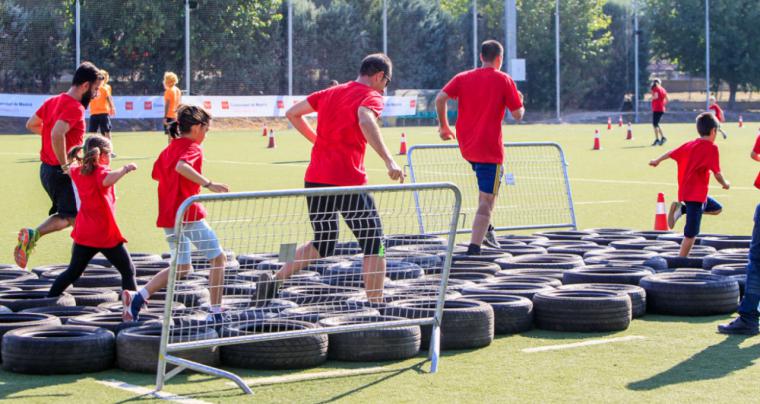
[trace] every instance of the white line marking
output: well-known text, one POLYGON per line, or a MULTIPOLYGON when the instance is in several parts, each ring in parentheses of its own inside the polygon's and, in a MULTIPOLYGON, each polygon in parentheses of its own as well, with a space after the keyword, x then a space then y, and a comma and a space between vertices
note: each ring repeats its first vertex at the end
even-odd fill
POLYGON ((208 402, 194 399, 165 392, 160 392, 147 388, 126 383, 116 380, 98 380, 97 382, 106 386, 128 391, 137 395, 147 395, 162 400, 170 401, 183 404, 211 404, 208 402))
MULTIPOLYGON (((330 378, 358 376, 363 375, 370 374, 391 372, 397 370, 385 367, 372 367, 370 368, 356 369, 338 370, 322 372, 301 374, 286 376, 281 376, 265 377, 245 380, 246 384, 251 387, 285 383, 290 383, 323 379, 330 378)), ((238 386, 232 382, 226 383, 231 386, 238 386)))
POLYGON ((38 156, 39 154, 40 153, 22 152, 0 152, 0 155, 12 155, 31 156, 38 156))
MULTIPOLYGON (((303 168, 308 167, 308 164, 302 163, 288 163, 266 162, 248 162, 242 161, 220 160, 204 160, 205 162, 212 163, 227 164, 242 165, 265 166, 272 166, 301 167, 303 168)), ((388 172, 384 169, 365 168, 365 171, 380 172, 388 172)))
POLYGON ((640 336, 628 336, 624 337, 605 339, 591 340, 568 344, 554 345, 523 349, 522 352, 527 353, 543 352, 548 351, 570 349, 589 346, 612 343, 646 339, 646 337, 640 336))
POLYGON ((624 200, 607 200, 605 201, 592 201, 578 202, 574 202, 575 205, 584 205, 603 204, 609 204, 626 203, 630 201, 624 200))
MULTIPOLYGON (((570 181, 583 182, 599 183, 603 183, 631 185, 654 185, 669 186, 676 187, 677 183, 664 182, 644 181, 621 180, 609 179, 601 179, 579 178, 570 178, 570 181)), ((753 190, 757 188, 752 187, 732 186, 731 189, 734 190, 753 190)), ((718 185, 713 185, 708 188, 713 189, 722 189, 722 186, 718 185)))

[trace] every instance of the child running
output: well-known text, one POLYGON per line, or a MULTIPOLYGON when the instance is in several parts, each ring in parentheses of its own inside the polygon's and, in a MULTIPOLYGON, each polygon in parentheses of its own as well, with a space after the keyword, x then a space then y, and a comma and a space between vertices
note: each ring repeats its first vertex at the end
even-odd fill
POLYGON ((82 275, 90 261, 98 252, 102 253, 121 274, 123 291, 136 290, 135 269, 130 256, 125 246, 127 240, 123 237, 115 220, 115 199, 114 186, 126 174, 138 169, 134 163, 127 164, 117 171, 111 171, 109 166, 111 149, 109 140, 100 136, 92 136, 85 141, 84 146, 73 147, 68 156, 69 160, 75 162, 69 168, 69 174, 76 188, 80 201, 80 206, 75 225, 71 235, 74 241, 70 263, 67 269, 57 277, 50 289, 48 297, 58 297, 82 275), (83 151, 84 156, 78 155, 83 151))
POLYGON ((695 241, 695 237, 699 234, 702 214, 715 215, 721 214, 722 206, 715 199, 708 196, 709 175, 711 171, 715 178, 727 191, 731 186, 721 173, 718 148, 714 143, 720 124, 712 113, 706 112, 699 115, 696 122, 700 138, 685 143, 679 147, 650 162, 651 166, 656 167, 664 160, 671 158, 677 162, 678 168, 678 186, 679 202, 672 202, 668 216, 668 224, 671 229, 682 215, 686 215, 686 224, 684 228, 684 235, 679 254, 682 258, 688 256, 695 241))
MULTIPOLYGON (((209 281, 211 308, 212 314, 221 313, 223 277, 226 257, 214 232, 205 221, 206 211, 200 203, 194 203, 185 212, 183 232, 179 237, 174 233, 175 219, 177 210, 186 199, 200 193, 202 186, 213 192, 229 192, 229 187, 224 184, 214 183, 201 174, 203 157, 201 145, 205 139, 211 123, 211 115, 198 106, 180 105, 177 112, 178 120, 169 124, 169 131, 172 139, 167 147, 160 154, 153 167, 152 178, 158 182, 159 213, 156 226, 162 228, 167 236, 171 253, 175 252, 177 242, 179 242, 179 253, 176 259, 178 277, 181 278, 192 272, 190 242, 211 261, 209 281)), ((168 283, 169 267, 158 273, 137 293, 125 290, 122 295, 124 321, 133 321, 138 319, 139 311, 152 294, 166 287, 168 283)))

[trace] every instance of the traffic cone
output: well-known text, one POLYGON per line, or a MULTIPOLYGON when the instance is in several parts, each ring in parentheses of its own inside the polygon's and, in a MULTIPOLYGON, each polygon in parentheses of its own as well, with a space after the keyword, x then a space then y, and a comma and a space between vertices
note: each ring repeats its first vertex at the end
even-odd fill
POLYGON ((402 132, 401 137, 401 141, 399 155, 406 155, 407 153, 407 147, 406 136, 404 132, 402 132))
POLYGON ((739 128, 743 128, 743 118, 741 114, 739 116, 739 122, 738 120, 739 128))
POLYGON ((623 125, 623 118, 621 114, 619 117, 619 122, 618 120, 619 127, 622 127, 623 125))
POLYGON ((658 193, 654 230, 658 230, 666 231, 670 230, 668 226, 664 195, 663 193, 658 193))
POLYGON ((631 140, 633 139, 632 126, 630 122, 629 121, 627 128, 627 133, 626 140, 631 140))
POLYGON ((601 150, 600 139, 600 135, 598 130, 595 130, 593 150, 601 150))
POLYGON ((607 130, 611 130, 612 128, 612 124, 611 117, 608 117, 607 128, 607 130))
POLYGON ((262 133, 262 137, 266 137, 268 133, 267 127, 265 126, 264 125, 262 133))
POLYGON ((273 130, 271 129, 270 128, 268 135, 268 144, 267 148, 276 148, 275 135, 273 130))

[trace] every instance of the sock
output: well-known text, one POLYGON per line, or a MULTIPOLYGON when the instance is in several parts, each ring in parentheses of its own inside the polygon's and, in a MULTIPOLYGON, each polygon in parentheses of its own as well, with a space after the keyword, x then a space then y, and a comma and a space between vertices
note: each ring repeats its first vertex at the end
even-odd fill
POLYGON ((215 313, 221 313, 223 311, 221 306, 212 306, 211 309, 211 313, 217 314, 215 313))
POLYGON ((146 288, 141 288, 138 292, 141 297, 146 301, 149 299, 150 295, 146 288))
POLYGON ((481 246, 474 244, 470 244, 468 247, 467 254, 470 255, 476 255, 480 254, 481 250, 481 246))

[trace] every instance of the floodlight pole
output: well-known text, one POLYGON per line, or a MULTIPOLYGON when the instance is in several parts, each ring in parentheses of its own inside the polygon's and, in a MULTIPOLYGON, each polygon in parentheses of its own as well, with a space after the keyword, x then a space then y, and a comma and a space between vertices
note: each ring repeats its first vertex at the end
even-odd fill
POLYGON ((190 7, 189 0, 185 0, 185 70, 186 90, 186 94, 190 96, 191 86, 191 73, 190 50, 190 7))
POLYGON ((472 4, 473 16, 472 27, 473 25, 473 36, 472 40, 473 48, 473 68, 478 68, 478 48, 477 44, 478 36, 478 32, 477 9, 477 0, 473 0, 472 4))
POLYGON ((81 32, 80 6, 80 1, 76 0, 75 9, 75 37, 76 57, 75 55, 76 61, 76 67, 78 67, 81 62, 81 46, 80 42, 81 32))
POLYGON ((388 31, 387 22, 387 0, 383 0, 382 18, 383 28, 382 26, 383 32, 383 53, 387 55, 388 53, 388 39, 387 35, 388 31))
POLYGON ((517 57, 517 39, 516 16, 516 0, 504 0, 505 16, 505 37, 506 59, 504 60, 505 70, 508 74, 513 74, 512 70, 511 61, 517 57))
POLYGON ((557 121, 561 121, 561 111, 560 74, 560 0, 556 0, 555 21, 555 55, 556 73, 556 117, 557 121))
POLYGON ((709 110, 710 102, 709 100, 710 96, 710 19, 709 8, 710 2, 709 0, 705 0, 705 22, 706 44, 706 53, 705 57, 706 69, 706 110, 709 110))
POLYGON ((634 26, 634 76, 634 87, 635 91, 634 104, 634 109, 635 113, 634 118, 635 122, 639 123, 639 110, 640 88, 639 56, 639 42, 640 34, 639 30, 638 7, 638 0, 633 0, 634 26))
POLYGON ((293 20, 293 13, 292 0, 288 0, 287 34, 288 36, 288 95, 291 96, 293 95, 293 20))

